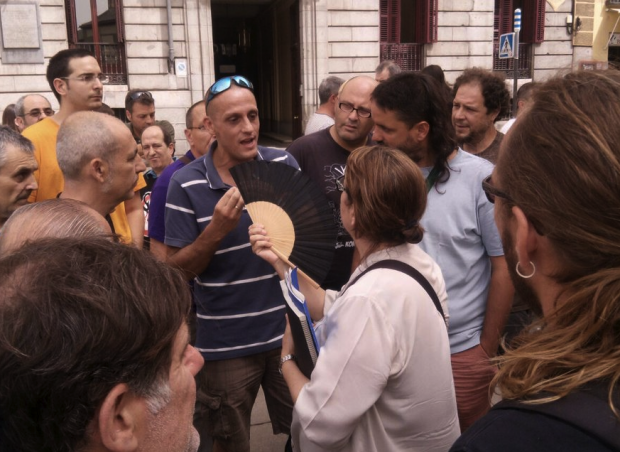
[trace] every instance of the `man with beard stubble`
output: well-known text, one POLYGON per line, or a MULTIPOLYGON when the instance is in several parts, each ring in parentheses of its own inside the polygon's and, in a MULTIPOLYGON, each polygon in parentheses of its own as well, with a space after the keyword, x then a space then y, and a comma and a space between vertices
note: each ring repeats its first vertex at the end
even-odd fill
POLYGON ((428 196, 427 208, 421 222, 426 234, 419 245, 440 265, 446 284, 450 319, 449 331, 452 365, 461 430, 464 431, 490 408, 488 389, 496 368, 490 361, 496 352, 512 302, 513 292, 499 235, 493 219, 493 206, 485 196, 481 186, 481 181, 492 172, 493 166, 487 161, 456 148, 456 141, 450 122, 449 100, 444 89, 430 76, 414 73, 403 73, 395 76, 377 86, 372 95, 371 109, 375 124, 373 139, 404 151, 419 166, 426 177, 428 196))

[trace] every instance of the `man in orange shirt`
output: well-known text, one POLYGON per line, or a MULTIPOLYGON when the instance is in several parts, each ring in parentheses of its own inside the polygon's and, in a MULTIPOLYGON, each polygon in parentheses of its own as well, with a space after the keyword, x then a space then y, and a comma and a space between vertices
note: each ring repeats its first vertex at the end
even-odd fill
MULTIPOLYGON (((24 131, 23 135, 32 141, 35 147, 35 157, 40 168, 34 173, 38 184, 38 190, 33 192, 28 200, 32 202, 53 198, 63 191, 64 183, 63 176, 58 164, 56 154, 56 141, 60 125, 73 113, 98 109, 102 105, 103 85, 108 81, 107 76, 103 75, 97 61, 91 53, 83 49, 67 49, 59 52, 50 59, 46 75, 49 84, 60 105, 59 111, 53 116, 45 119, 31 126, 24 131)), ((142 247, 144 221, 139 192, 127 203, 119 205, 111 215, 116 230, 132 230, 122 237, 127 242, 133 241, 137 246, 142 247)), ((135 188, 139 191, 145 184, 142 177, 135 188)))

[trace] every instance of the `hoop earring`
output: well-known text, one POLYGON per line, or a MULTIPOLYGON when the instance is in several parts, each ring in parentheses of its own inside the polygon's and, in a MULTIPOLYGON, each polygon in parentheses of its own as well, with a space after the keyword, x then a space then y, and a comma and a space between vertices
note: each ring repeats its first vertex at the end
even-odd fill
POLYGON ((536 269, 535 264, 531 261, 530 260, 530 265, 531 265, 533 269, 530 275, 524 275, 519 269, 519 262, 517 262, 516 267, 516 272, 521 278, 528 279, 535 275, 536 269))

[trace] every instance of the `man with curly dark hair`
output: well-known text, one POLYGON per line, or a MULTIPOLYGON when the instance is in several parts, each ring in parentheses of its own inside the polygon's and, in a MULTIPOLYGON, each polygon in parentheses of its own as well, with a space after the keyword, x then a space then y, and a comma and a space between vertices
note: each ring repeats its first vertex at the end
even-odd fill
POLYGON ((373 140, 403 151, 420 167, 426 178, 428 197, 427 207, 420 223, 426 231, 420 247, 440 265, 446 284, 450 319, 448 332, 460 427, 462 432, 490 408, 488 394, 490 382, 496 370, 490 359, 494 356, 512 303, 513 291, 498 231, 494 223, 494 209, 482 190, 482 182, 493 170, 492 163, 458 149, 450 122, 450 109, 447 94, 437 81, 428 75, 409 72, 395 75, 375 88, 371 97, 371 112, 375 125, 373 140))
POLYGON ((510 94, 505 85, 504 78, 501 74, 492 72, 479 68, 471 68, 464 71, 457 79, 453 88, 453 96, 452 121, 458 141, 463 150, 495 163, 500 144, 504 135, 496 130, 493 123, 508 113, 510 94))

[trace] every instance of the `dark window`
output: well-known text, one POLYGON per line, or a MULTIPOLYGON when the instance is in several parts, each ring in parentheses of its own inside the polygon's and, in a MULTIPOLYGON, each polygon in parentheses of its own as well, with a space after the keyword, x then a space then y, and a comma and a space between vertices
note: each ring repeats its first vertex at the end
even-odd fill
POLYGON ((518 78, 532 78, 533 68, 533 44, 544 42, 545 0, 495 0, 493 63, 494 70, 506 72, 507 76, 513 77, 514 59, 498 59, 499 36, 513 31, 514 15, 514 10, 520 8, 522 12, 522 26, 519 38, 518 78))
POLYGON ((107 0, 107 6, 101 7, 102 2, 94 0, 67 0, 65 4, 69 47, 74 48, 84 48, 92 52, 99 62, 102 72, 109 77, 111 84, 127 84, 127 79, 125 49, 123 31, 122 8, 122 0, 107 0))
POLYGON ((438 0, 380 0, 380 19, 381 61, 388 60, 394 60, 404 70, 422 70, 423 44, 437 42, 437 30, 438 0))

